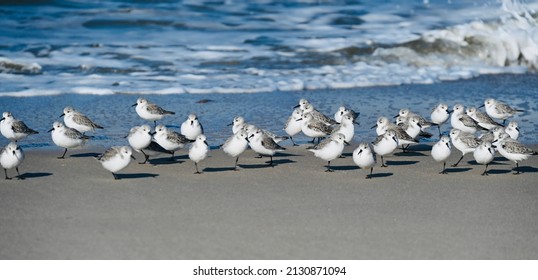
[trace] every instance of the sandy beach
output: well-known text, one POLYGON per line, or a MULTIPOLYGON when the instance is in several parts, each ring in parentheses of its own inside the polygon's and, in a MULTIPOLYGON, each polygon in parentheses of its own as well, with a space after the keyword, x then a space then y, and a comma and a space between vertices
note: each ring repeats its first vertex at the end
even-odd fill
MULTIPOLYGON (((447 175, 439 175, 441 164, 435 163, 429 154, 430 145, 416 145, 409 153, 398 152, 386 158, 389 168, 374 168, 374 179, 365 180, 366 170, 361 170, 352 163, 351 154, 357 143, 353 143, 343 152, 346 157, 333 161, 334 173, 323 172, 325 163, 302 147, 292 147, 275 157, 276 167, 266 167, 268 158, 258 159, 250 149, 240 159, 241 172, 231 171, 234 160, 219 150, 212 150, 209 158, 199 164, 204 174, 194 175, 194 165, 182 150, 172 163, 166 158, 155 158, 151 164, 139 165, 134 161, 120 173, 121 180, 116 180, 92 157, 104 150, 98 147, 70 152, 65 160, 56 159, 62 150, 28 151, 21 170, 26 180, 1 181, 0 194, 1 227, 0 232, 0 258, 5 259, 534 259, 538 257, 537 187, 538 156, 520 164, 523 173, 517 176, 510 174, 514 165, 498 156, 490 167, 490 176, 481 176, 484 167, 475 163, 471 155, 467 155, 457 168, 449 168, 447 175)), ((447 163, 454 163, 460 156, 454 152, 447 163)))

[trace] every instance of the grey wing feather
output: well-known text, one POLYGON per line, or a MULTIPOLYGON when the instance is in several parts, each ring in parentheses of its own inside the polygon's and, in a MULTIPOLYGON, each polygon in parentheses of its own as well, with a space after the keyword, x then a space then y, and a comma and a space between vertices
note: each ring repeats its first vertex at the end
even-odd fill
POLYGON ((479 146, 479 141, 475 138, 471 136, 472 137, 461 137, 460 140, 467 146, 471 148, 475 148, 479 146))
POLYGON ((73 117, 73 121, 77 123, 77 124, 84 125, 91 127, 93 129, 97 128, 102 129, 103 129, 103 127, 95 123, 86 116, 82 114, 74 114, 73 117))
POLYGON ((27 127, 25 123, 19 120, 12 122, 12 128, 15 133, 20 133, 33 134, 37 134, 38 132, 34 130, 27 127))
POLYGON ((108 159, 112 158, 119 153, 119 149, 115 147, 110 147, 112 148, 107 149, 104 153, 99 156, 98 160, 103 161, 110 160, 108 159))
POLYGON ((175 114, 174 112, 170 111, 168 111, 162 108, 155 104, 148 104, 147 107, 146 107, 149 112, 153 114, 163 115, 168 114, 175 114))
POLYGON ((381 142, 384 137, 384 134, 377 136, 376 139, 371 143, 375 145, 376 145, 380 142, 381 142))
POLYGON ((413 138, 404 130, 400 127, 395 127, 394 129, 396 133, 396 136, 397 138, 402 140, 413 141, 418 142, 413 138))
POLYGON ((72 139, 89 139, 89 137, 84 135, 77 130, 72 128, 66 128, 65 133, 66 136, 72 139))
POLYGON ((506 151, 510 153, 525 154, 533 154, 534 152, 533 150, 529 148, 518 142, 512 141, 506 141, 505 143, 504 141, 503 147, 506 151))
POLYGON ((170 132, 172 133, 168 133, 167 138, 169 141, 174 142, 178 144, 185 144, 191 142, 191 140, 190 140, 183 135, 179 133, 175 132, 170 132))
POLYGON ((264 136, 261 142, 262 146, 268 149, 273 150, 285 150, 285 148, 277 144, 271 137, 265 136, 264 136))
POLYGON ((462 113, 462 115, 459 119, 465 126, 470 127, 478 127, 477 122, 467 115, 463 115, 462 113))
POLYGON ((338 123, 335 120, 331 119, 322 113, 318 111, 315 110, 311 112, 311 113, 314 119, 321 121, 325 123, 326 123, 333 125, 338 123))
POLYGON ((322 122, 318 121, 315 121, 310 123, 309 122, 308 127, 311 129, 315 130, 320 131, 326 134, 331 134, 333 131, 333 129, 329 126, 322 122))
POLYGON ((503 103, 497 103, 495 107, 497 111, 497 112, 502 113, 506 113, 513 114, 517 111, 516 110, 509 106, 503 103))

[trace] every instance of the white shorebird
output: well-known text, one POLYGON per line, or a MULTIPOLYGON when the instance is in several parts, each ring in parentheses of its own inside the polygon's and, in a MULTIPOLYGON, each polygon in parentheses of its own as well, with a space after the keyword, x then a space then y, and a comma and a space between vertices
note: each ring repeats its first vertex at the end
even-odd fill
POLYGON ((489 98, 484 101, 484 104, 479 107, 485 107, 486 111, 486 112, 490 117, 503 120, 503 126, 507 118, 509 118, 516 114, 518 112, 523 112, 523 110, 521 110, 513 108, 506 104, 498 101, 492 98, 489 98))
POLYGON ((499 139, 494 143, 498 150, 501 155, 511 161, 516 162, 516 171, 515 175, 520 174, 519 166, 518 162, 524 160, 528 159, 532 155, 538 155, 538 153, 520 143, 516 140, 512 139, 508 134, 502 133, 499 139))
POLYGON ((164 116, 169 115, 174 115, 175 113, 171 111, 166 110, 155 104, 151 103, 145 98, 138 98, 136 103, 131 106, 136 106, 135 110, 139 116, 143 119, 150 121, 154 121, 154 126, 156 126, 156 121, 161 120, 164 116))
POLYGON ((315 138, 318 138, 318 144, 320 141, 320 139, 332 134, 333 128, 321 121, 314 119, 311 113, 303 113, 303 117, 295 121, 303 121, 302 132, 307 136, 313 138, 312 143, 314 142, 315 138))
POLYGON ((193 161, 195 165, 196 170, 195 174, 202 174, 199 171, 198 167, 198 163, 206 158, 209 150, 209 146, 206 140, 206 136, 202 134, 201 134, 196 137, 196 139, 190 148, 188 153, 189 159, 193 161))
POLYGON ((57 159, 64 159, 68 149, 81 147, 86 144, 90 137, 83 134, 77 130, 72 128, 66 127, 63 123, 59 122, 53 122, 53 128, 47 132, 52 132, 51 135, 53 141, 56 145, 65 149, 63 154, 57 159))
POLYGON ((517 140, 519 137, 520 132, 519 127, 517 121, 513 120, 508 123, 504 130, 512 139, 517 140))
POLYGON ((434 145, 432 146, 431 155, 433 159, 437 162, 443 162, 443 168, 441 172, 438 173, 440 174, 446 174, 446 161, 450 155, 451 154, 451 150, 452 148, 450 142, 450 138, 447 136, 441 136, 440 140, 434 145))
POLYGON ((473 155, 476 162, 480 164, 484 164, 485 165, 485 169, 483 173, 481 174, 482 176, 486 175, 487 176, 488 175, 487 171, 488 165, 492 162, 494 158, 495 150, 492 146, 491 142, 487 141, 482 141, 478 146, 473 152, 473 155))
POLYGON ((347 142, 351 142, 354 136, 355 132, 354 121, 353 117, 349 114, 347 114, 342 117, 341 122, 341 123, 334 128, 332 134, 340 133, 344 135, 346 143, 347 142))
POLYGON ((418 114, 413 112, 406 108, 402 108, 404 109, 400 109, 399 114, 395 116, 395 118, 399 116, 410 119, 412 117, 416 117, 418 120, 419 125, 420 123, 421 129, 422 130, 423 130, 432 126, 434 123, 428 121, 423 117, 418 114))
POLYGON ((477 132, 478 130, 482 129, 475 120, 468 116, 465 112, 464 106, 461 104, 457 104, 453 106, 453 111, 451 117, 451 123, 452 127, 460 130, 464 132, 473 134, 477 132))
POLYGON ((304 120, 298 120, 302 118, 303 111, 299 108, 296 108, 288 119, 284 127, 284 131, 288 134, 293 144, 293 146, 299 146, 294 142, 292 137, 296 135, 302 131, 303 121, 304 120))
POLYGON ((344 107, 346 106, 341 106, 334 115, 334 118, 337 123, 341 123, 342 117, 347 114, 350 114, 352 118, 354 123, 356 123, 356 121, 360 113, 356 112, 351 109, 344 107))
POLYGON ((248 142, 251 148, 256 152, 261 155, 265 155, 270 157, 270 166, 273 167, 273 157, 276 152, 285 150, 285 148, 279 145, 270 137, 265 134, 261 129, 254 130, 256 131, 249 132, 248 142))
POLYGON ((373 148, 375 153, 381 157, 381 161, 382 163, 381 167, 387 167, 384 162, 384 156, 393 152, 398 146, 399 142, 396 136, 396 132, 392 129, 388 129, 384 134, 378 136, 373 143, 373 148))
POLYGON ((19 179, 24 179, 19 172, 18 168, 24 159, 24 153, 20 147, 14 142, 11 142, 3 148, 0 153, 0 164, 4 170, 5 174, 5 180, 11 180, 7 173, 7 169, 15 168, 18 176, 16 177, 19 179))
POLYGON ((151 144, 152 140, 152 136, 153 134, 149 125, 143 125, 139 126, 132 127, 128 136, 126 136, 131 147, 136 151, 143 154, 146 160, 142 163, 145 163, 149 157, 145 154, 144 150, 151 144))
POLYGON ((239 157, 248 147, 248 133, 243 129, 235 134, 228 138, 226 142, 221 147, 224 152, 229 155, 236 158, 235 163, 234 170, 237 171, 237 168, 239 157))
POLYGON ((466 114, 476 121, 478 125, 488 130, 491 130, 502 125, 496 122, 490 117, 487 114, 480 111, 475 107, 471 107, 466 110, 466 114))
POLYGON ((324 160, 328 162, 327 168, 326 172, 331 172, 333 171, 330 166, 330 162, 335 159, 341 156, 344 148, 344 144, 350 144, 345 141, 345 137, 342 133, 337 133, 332 135, 328 138, 324 140, 320 143, 312 147, 308 148, 309 151, 313 152, 315 156, 324 160))
POLYGON ((103 129, 103 127, 97 124, 90 119, 85 115, 79 112, 72 107, 68 106, 64 108, 63 113, 60 117, 64 117, 64 122, 66 126, 75 129, 84 134, 85 132, 92 131, 92 133, 96 129, 103 129))
POLYGON ((125 146, 115 146, 106 150, 104 153, 97 157, 97 159, 102 165, 106 169, 111 172, 115 180, 118 180, 119 178, 116 173, 124 168, 129 165, 130 161, 135 158, 132 155, 132 151, 131 147, 125 146))
POLYGON ((183 135, 177 132, 170 130, 163 125, 158 125, 155 130, 154 138, 157 143, 165 149, 172 152, 171 159, 173 160, 174 155, 176 151, 184 147, 188 143, 193 142, 188 139, 183 135))
POLYGON ((203 127, 199 121, 198 117, 194 114, 190 114, 187 118, 181 125, 180 129, 180 133, 182 134, 190 140, 196 140, 197 136, 202 134, 205 132, 204 131, 203 127))
POLYGON ((320 112, 315 109, 312 104, 308 104, 304 107, 303 111, 303 114, 311 113, 313 119, 316 120, 320 121, 326 124, 327 125, 333 125, 337 124, 337 122, 320 112))
POLYGON ((1 134, 9 140, 15 142, 24 138, 28 136, 28 135, 37 134, 38 132, 30 128, 23 122, 14 118, 10 112, 4 112, 0 121, 0 130, 1 134))
POLYGON ((441 130, 441 125, 443 124, 449 119, 451 111, 449 109, 448 105, 444 103, 440 103, 432 110, 431 115, 431 122, 435 124, 437 124, 439 133, 439 135, 442 135, 441 130))
POLYGON ((451 166, 456 167, 460 162, 463 158, 465 154, 473 152, 479 144, 478 140, 474 136, 473 134, 467 133, 462 131, 458 129, 453 128, 450 132, 450 136, 452 144, 457 149, 463 154, 456 163, 451 166))
POLYGON ((228 124, 228 126, 232 126, 232 133, 235 134, 242 129, 248 125, 243 117, 239 116, 237 116, 233 119, 232 123, 228 124))
POLYGON ((300 98, 298 105, 297 105, 292 108, 296 109, 294 108, 300 108, 298 109, 304 110, 306 106, 310 104, 310 102, 306 99, 302 98, 301 100, 300 98))
POLYGON ((362 169, 365 169, 370 168, 370 174, 366 175, 366 179, 368 179, 372 178, 373 167, 375 166, 376 162, 376 156, 373 152, 368 143, 362 142, 363 143, 359 143, 358 147, 353 151, 353 159, 354 163, 362 169))
MULTIPOLYGON (((402 148, 403 152, 406 152, 410 144, 414 144, 419 142, 419 141, 412 137, 404 130, 402 126, 400 126, 390 123, 389 125, 385 125, 381 126, 377 125, 376 132, 376 133, 380 133, 378 137, 386 133, 386 131, 391 130, 395 133, 396 139, 397 137, 398 146, 402 148)), ((382 167, 386 167, 384 166, 382 165, 382 167)))

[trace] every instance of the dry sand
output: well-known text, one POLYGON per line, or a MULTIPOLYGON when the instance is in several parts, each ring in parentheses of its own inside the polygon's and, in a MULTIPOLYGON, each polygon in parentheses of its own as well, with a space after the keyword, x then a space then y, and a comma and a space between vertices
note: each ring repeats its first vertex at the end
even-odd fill
MULTIPOLYGON (((509 174, 514 165, 498 156, 488 176, 480 176, 484 167, 475 163, 468 154, 458 168, 450 168, 448 175, 438 175, 441 165, 430 158, 428 145, 415 146, 413 152, 386 157, 389 168, 374 168, 374 179, 365 180, 366 170, 360 170, 353 164, 350 153, 356 147, 356 142, 344 151, 347 157, 333 161, 334 173, 325 173, 324 162, 302 147, 294 147, 275 157, 276 167, 266 167, 267 158, 257 159, 252 151, 248 151, 240 158, 241 172, 230 171, 235 160, 219 150, 212 150, 209 158, 200 163, 205 173, 195 176, 193 163, 180 151, 175 164, 163 159, 154 160, 155 165, 133 163, 121 172, 121 180, 116 181, 92 156, 104 150, 98 147, 69 152, 66 160, 58 160, 61 150, 28 150, 21 171, 28 178, 24 180, 0 181, 0 258, 5 259, 534 259, 538 258, 538 155, 522 163, 523 174, 516 176, 509 174)), ((457 160, 459 153, 453 152, 449 164, 457 160)))

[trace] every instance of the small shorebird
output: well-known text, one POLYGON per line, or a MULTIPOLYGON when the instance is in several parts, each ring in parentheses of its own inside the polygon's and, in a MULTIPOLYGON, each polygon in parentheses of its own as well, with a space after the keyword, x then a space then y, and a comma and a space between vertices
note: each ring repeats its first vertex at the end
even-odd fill
POLYGON ((72 107, 68 106, 63 109, 63 114, 58 117, 64 117, 64 122, 66 126, 75 129, 80 132, 84 134, 85 132, 92 131, 92 133, 96 129, 103 129, 103 127, 97 124, 91 120, 85 115, 79 112, 72 107))
POLYGON ((188 153, 189 159, 190 159, 194 162, 196 170, 195 174, 201 174, 198 169, 198 163, 207 157, 207 154, 209 150, 209 146, 206 140, 206 136, 202 134, 201 134, 196 137, 196 139, 190 148, 188 153))
POLYGON ((492 146, 491 142, 487 141, 482 141, 474 151, 473 156, 476 162, 480 164, 484 164, 485 165, 485 169, 483 173, 481 174, 482 176, 486 175, 487 176, 488 175, 487 171, 488 165, 492 162, 494 158, 495 150, 492 146))
POLYGON ((174 115, 175 113, 171 111, 166 110, 155 104, 151 103, 145 98, 138 98, 136 103, 132 105, 132 107, 136 106, 135 110, 139 116, 143 119, 150 121, 154 121, 154 126, 156 126, 156 121, 161 120, 164 116, 169 115, 174 115))
POLYGON ((228 138, 227 140, 221 147, 224 152, 229 155, 236 158, 235 163, 234 170, 237 171, 237 168, 239 157, 248 147, 248 133, 243 129, 235 134, 228 138))
POLYGON ((320 143, 312 147, 308 148, 309 151, 313 152, 315 156, 324 160, 328 162, 327 168, 326 172, 331 172, 333 171, 330 166, 330 162, 335 159, 341 156, 344 148, 344 144, 350 144, 345 141, 345 137, 342 133, 331 134, 330 138, 325 139, 320 143))
POLYGON ((18 168, 24 159, 24 152, 15 142, 11 142, 3 148, 0 153, 0 164, 4 170, 5 174, 5 179, 8 180, 13 179, 9 177, 8 178, 7 169, 15 168, 18 176, 16 177, 19 179, 24 179, 19 172, 18 168))
POLYGON ((479 106, 480 108, 485 106, 486 112, 490 117, 503 120, 503 126, 507 118, 509 118, 516 114, 518 112, 523 112, 523 110, 521 110, 513 108, 506 104, 498 101, 492 98, 489 98, 485 100, 483 105, 479 106))
POLYGON ((353 151, 353 159, 354 163, 362 169, 365 169, 370 168, 370 174, 366 175, 366 179, 368 179, 372 178, 373 167, 375 166, 376 162, 376 156, 373 152, 368 143, 362 142, 363 143, 359 143, 358 147, 353 151))
POLYGON ((190 114, 185 121, 181 124, 180 133, 182 134, 190 140, 196 140, 197 136, 202 134, 205 132, 204 131, 203 127, 199 121, 198 117, 194 114, 190 114))
POLYGON ((104 168, 111 172, 115 180, 119 179, 115 173, 123 169, 130 163, 131 159, 135 159, 132 155, 132 151, 131 147, 125 146, 115 146, 106 150, 104 153, 97 157, 98 161, 101 163, 104 168))
POLYGON ((451 111, 449 109, 448 105, 444 103, 440 103, 432 110, 431 115, 431 122, 437 125, 440 137, 442 135, 441 130, 441 125, 443 124, 449 119, 451 111))
POLYGON ((441 172, 438 173, 440 174, 447 174, 446 169, 446 161, 450 155, 451 153, 451 149, 450 138, 447 136, 441 136, 441 138, 437 143, 432 146, 431 155, 436 162, 443 162, 443 168, 441 172))
POLYGON ((30 128, 23 122, 14 118, 10 112, 4 112, 2 117, 0 120, 0 130, 1 134, 9 140, 15 142, 19 140, 23 139, 30 135, 34 134, 38 134, 38 132, 30 128))
POLYGON ((63 123, 59 122, 53 122, 53 128, 47 132, 52 132, 51 135, 53 141, 56 145, 65 149, 63 154, 57 159, 64 159, 68 149, 73 148, 77 148, 83 146, 91 138, 83 134, 77 130, 73 128, 66 127, 63 123))

